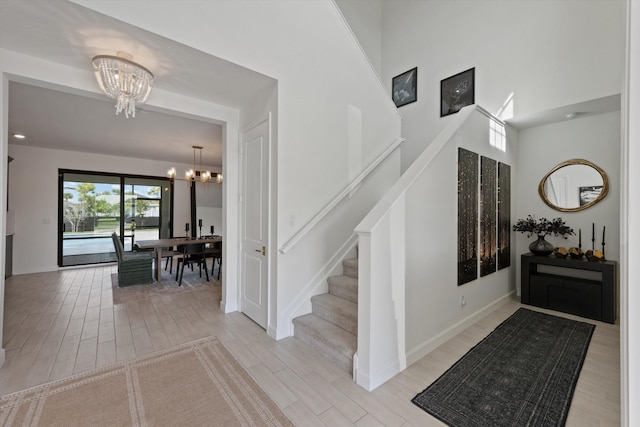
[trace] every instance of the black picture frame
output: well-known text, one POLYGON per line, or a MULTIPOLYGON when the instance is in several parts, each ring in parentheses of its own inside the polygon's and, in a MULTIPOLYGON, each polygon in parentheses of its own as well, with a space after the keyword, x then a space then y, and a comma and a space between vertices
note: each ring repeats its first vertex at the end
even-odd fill
POLYGON ((440 117, 442 117, 457 113, 461 109, 467 105, 471 105, 475 103, 475 67, 474 67, 442 80, 441 81, 441 98, 440 117))
POLYGON ((479 209, 479 155, 458 146, 458 225, 457 230, 458 236, 458 286, 476 280, 478 276, 478 231, 479 209))
POLYGON ((417 67, 414 68, 392 78, 392 99, 397 108, 417 101, 417 67))
POLYGON ((498 270, 511 266, 511 247, 510 249, 511 224, 510 220, 511 216, 511 166, 500 162, 498 164, 498 270))
POLYGON ((592 202, 599 197, 602 191, 603 187, 602 185, 598 186, 591 186, 579 187, 579 205, 582 206, 586 205, 592 202))
POLYGON ((497 161, 481 155, 480 164, 480 243, 479 250, 480 272, 480 277, 486 276, 497 271, 497 184, 497 161))

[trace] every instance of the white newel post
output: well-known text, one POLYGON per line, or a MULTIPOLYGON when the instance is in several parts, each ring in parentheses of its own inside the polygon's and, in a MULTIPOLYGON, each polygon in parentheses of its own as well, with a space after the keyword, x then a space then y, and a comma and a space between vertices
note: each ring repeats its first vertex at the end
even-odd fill
POLYGON ((405 231, 404 226, 405 200, 402 196, 382 219, 368 231, 359 231, 359 285, 358 308, 358 348, 356 382, 369 391, 374 389, 401 371, 406 368, 405 327, 405 231))

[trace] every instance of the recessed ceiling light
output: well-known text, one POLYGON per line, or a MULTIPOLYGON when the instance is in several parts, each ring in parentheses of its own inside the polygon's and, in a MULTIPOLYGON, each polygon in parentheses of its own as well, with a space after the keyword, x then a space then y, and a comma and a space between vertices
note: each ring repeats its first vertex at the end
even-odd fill
POLYGON ((13 137, 17 139, 24 139, 26 138, 25 135, 19 134, 13 134, 13 137))

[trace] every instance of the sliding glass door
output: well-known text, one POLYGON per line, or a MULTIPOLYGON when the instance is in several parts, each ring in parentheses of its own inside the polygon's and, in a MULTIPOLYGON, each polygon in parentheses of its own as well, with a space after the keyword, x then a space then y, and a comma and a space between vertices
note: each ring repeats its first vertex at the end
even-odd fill
POLYGON ((132 177, 124 177, 124 189, 125 193, 124 208, 125 228, 129 233, 125 235, 125 249, 134 247, 136 240, 146 240, 171 237, 171 217, 170 188, 170 181, 166 180, 132 177))
POLYGON ((114 231, 120 238, 126 251, 131 251, 135 244, 136 239, 154 239, 170 236, 172 207, 172 184, 168 179, 61 170, 59 174, 59 220, 58 265, 63 266, 81 265, 116 261, 115 252, 111 236, 114 231))

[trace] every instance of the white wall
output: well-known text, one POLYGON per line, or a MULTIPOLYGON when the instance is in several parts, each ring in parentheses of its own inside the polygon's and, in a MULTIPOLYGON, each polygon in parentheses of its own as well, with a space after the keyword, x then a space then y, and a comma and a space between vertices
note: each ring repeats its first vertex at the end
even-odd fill
MULTIPOLYGON (((223 231, 222 222, 223 213, 223 209, 219 208, 203 207, 200 206, 196 208, 196 215, 197 221, 202 220, 203 225, 202 228, 202 235, 207 235, 211 234, 211 226, 214 226, 214 235, 222 235, 223 231)), ((201 229, 198 229, 199 234, 201 229)))
MULTIPOLYGON (((268 1, 218 2, 185 1, 160 3, 150 0, 130 2, 125 9, 115 2, 99 0, 76 0, 77 3, 274 78, 278 81, 277 162, 276 207, 277 221, 275 241, 281 246, 347 185, 354 163, 366 167, 400 135, 400 121, 395 107, 381 86, 371 66, 355 41, 333 1, 323 0, 308 2, 281 0, 268 1), (361 128, 361 137, 349 144, 349 130, 355 127, 361 128), (353 123, 354 111, 359 111, 360 123, 353 123), (198 10, 198 14, 185 14, 184 10, 198 10), (355 152, 359 159, 352 159, 355 152)), ((317 273, 313 268, 287 261, 287 255, 279 254, 277 264, 277 310, 287 307, 300 292, 300 287, 317 273)), ((308 256, 313 257, 321 253, 325 237, 319 237, 308 256)), ((288 325, 268 325, 280 328, 288 325)))
MULTIPOLYGON (((8 145, 7 141, 8 133, 8 88, 9 82, 7 76, 0 72, 0 159, 4 159, 0 163, 0 177, 3 183, 0 189, 0 226, 0 230, 4 230, 0 234, 2 240, 0 243, 0 367, 5 363, 5 350, 1 343, 5 342, 2 338, 3 333, 5 281, 5 269, 6 247, 5 233, 13 230, 7 230, 7 184, 8 164, 4 161, 8 155, 8 145)), ((2 58, 2 52, 0 49, 0 58, 2 58)), ((0 71, 2 62, 0 59, 0 71)))
MULTIPOLYGON (((15 212, 14 254, 13 275, 57 270, 58 208, 58 169, 70 169, 100 172, 119 173, 163 177, 171 166, 181 169, 188 169, 190 165, 171 164, 163 162, 76 152, 19 146, 12 143, 9 147, 9 155, 14 158, 10 170, 9 204, 15 212)), ((187 184, 179 181, 175 184, 174 201, 174 235, 181 236, 184 232, 184 223, 190 221, 190 196, 187 184)))
MULTIPOLYGON (((223 232, 223 220, 222 185, 213 182, 207 183, 196 183, 196 221, 202 220, 203 226, 201 231, 204 236, 210 234, 211 226, 214 226, 214 233, 221 236, 223 232)), ((179 181, 175 183, 175 187, 181 187, 186 184, 179 181)), ((200 229, 197 230, 200 234, 200 229)))
MULTIPOLYGON (((583 117, 558 123, 526 129, 519 132, 518 165, 518 186, 515 191, 518 201, 514 214, 516 218, 525 218, 530 214, 538 218, 544 217, 549 219, 560 217, 576 232, 566 240, 559 237, 549 236, 545 239, 557 246, 569 247, 578 245, 578 230, 582 229, 582 247, 584 251, 591 249, 592 223, 596 225, 596 249, 601 249, 602 235, 602 227, 606 226, 606 236, 605 254, 607 259, 620 261, 620 209, 621 177, 620 173, 621 117, 619 111, 610 113, 583 117), (604 199, 592 207, 578 212, 559 212, 547 206, 538 195, 538 185, 541 179, 558 164, 573 158, 582 158, 590 161, 604 170, 609 180, 609 193, 604 199)), ((515 237, 517 254, 528 253, 528 244, 536 238, 518 233, 515 237)), ((518 258, 518 273, 520 263, 518 258)), ((518 275, 518 289, 520 280, 518 275)))
POLYGON ((269 141, 269 148, 268 201, 269 224, 267 232, 268 276, 268 296, 267 331, 271 337, 277 337, 278 311, 277 287, 278 279, 278 243, 277 239, 278 221, 277 211, 278 163, 278 87, 276 83, 274 86, 264 93, 255 94, 250 104, 241 109, 240 122, 240 133, 245 132, 265 120, 269 121, 270 130, 269 141))
POLYGON ((382 0, 335 0, 340 9, 367 55, 378 76, 382 76, 382 0))
POLYGON ((375 77, 356 44, 348 41, 349 34, 332 1, 300 2, 284 0, 204 3, 199 1, 163 2, 161 7, 152 0, 136 1, 125 9, 110 1, 96 0, 76 0, 80 4, 269 76, 278 80, 278 146, 279 206, 278 238, 282 243, 344 187, 348 173, 345 142, 348 129, 348 106, 352 104, 363 111, 363 165, 367 164, 398 136, 400 123, 395 118, 395 108, 382 89, 378 90, 372 81, 375 77), (198 14, 185 14, 183 10, 198 10, 198 14), (292 226, 291 215, 295 217, 292 226))
MULTIPOLYGON (((373 389, 475 321, 515 289, 514 268, 509 267, 457 287, 458 163, 458 146, 511 166, 512 189, 516 181, 516 159, 517 135, 508 128, 506 152, 489 145, 489 118, 475 106, 469 106, 458 113, 450 124, 407 170, 357 227, 360 245, 357 382, 367 389, 373 389), (466 306, 460 305, 462 295, 467 300, 466 306)), ((512 247, 512 266, 514 262, 515 254, 512 247)), ((512 197, 511 204, 512 211, 515 203, 512 197)))
POLYGON ((623 64, 622 0, 573 0, 551 1, 527 0, 512 1, 496 0, 418 1, 408 0, 383 0, 383 81, 390 93, 391 77, 418 66, 418 101, 398 109, 403 118, 403 135, 407 140, 403 154, 403 169, 407 168, 425 147, 452 118, 439 118, 440 80, 475 66, 475 102, 497 115, 509 97, 513 96, 514 115, 518 117, 558 107, 620 93, 623 64))
MULTIPOLYGON (((406 223, 407 233, 406 251, 407 255, 406 272, 406 314, 407 324, 406 343, 407 353, 411 361, 423 356, 423 348, 427 348, 431 341, 463 320, 503 297, 515 288, 513 267, 506 268, 463 285, 457 286, 457 256, 458 246, 457 233, 458 217, 457 176, 458 146, 511 166, 512 194, 512 213, 513 211, 518 166, 516 160, 517 142, 513 134, 508 138, 506 153, 489 144, 489 119, 480 113, 474 113, 449 144, 445 146, 422 176, 407 193, 406 223), (466 305, 461 308, 460 299, 465 296, 466 305)), ((512 242, 512 260, 517 253, 512 242)))
POLYGON ((638 330, 640 326, 640 289, 637 285, 640 281, 640 246, 637 241, 640 234, 640 222, 638 215, 640 208, 640 170, 637 166, 640 162, 640 152, 638 144, 640 140, 640 124, 638 120, 640 116, 640 42, 640 5, 637 1, 627 0, 626 44, 627 52, 625 87, 623 94, 623 142, 621 167, 623 176, 622 207, 621 212, 622 231, 621 238, 621 292, 622 296, 621 327, 621 380, 622 426, 640 426, 640 406, 636 404, 640 399, 640 334, 638 330))
MULTIPOLYGON (((0 49, 0 71, 5 89, 9 80, 38 85, 90 96, 102 96, 95 84, 95 78, 89 69, 76 69, 16 52, 0 49)), ((191 115, 223 125, 223 140, 226 149, 223 153, 223 163, 226 175, 232 176, 237 175, 238 166, 237 157, 239 113, 237 109, 156 89, 152 98, 148 104, 159 108, 191 115)), ((235 267, 237 260, 238 243, 235 237, 237 230, 237 190, 233 180, 223 183, 223 206, 232 213, 228 218, 223 218, 223 228, 231 231, 224 241, 224 249, 227 254, 223 261, 223 289, 221 307, 224 312, 237 311, 238 303, 237 271, 235 267)), ((6 119, 8 102, 8 90, 2 90, 2 114, 6 119)), ((0 136, 0 141, 6 151, 8 145, 6 128, 0 136)), ((4 293, 4 275, 0 279, 0 293, 4 293)), ((6 197, 6 189, 3 185, 1 197, 6 197)), ((4 221, 5 213, 1 212, 0 216, 4 221)), ((0 170, 4 171, 4 164, 0 170)), ((165 169, 160 175, 166 173, 165 169)))

